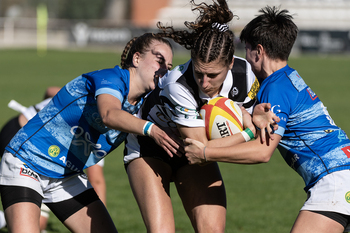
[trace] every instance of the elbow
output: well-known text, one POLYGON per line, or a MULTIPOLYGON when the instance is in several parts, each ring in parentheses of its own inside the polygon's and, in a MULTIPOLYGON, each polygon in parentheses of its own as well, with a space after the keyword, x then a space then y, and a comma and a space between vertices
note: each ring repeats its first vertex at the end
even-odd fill
POLYGON ((104 125, 108 127, 109 127, 109 122, 108 117, 103 117, 101 118, 103 125, 104 125))
POLYGON ((260 160, 259 162, 262 163, 267 163, 269 162, 272 155, 271 153, 262 152, 259 156, 260 160))
POLYGON ((109 128, 112 128, 111 122, 111 118, 107 116, 105 116, 101 117, 101 122, 102 120, 103 125, 109 128))

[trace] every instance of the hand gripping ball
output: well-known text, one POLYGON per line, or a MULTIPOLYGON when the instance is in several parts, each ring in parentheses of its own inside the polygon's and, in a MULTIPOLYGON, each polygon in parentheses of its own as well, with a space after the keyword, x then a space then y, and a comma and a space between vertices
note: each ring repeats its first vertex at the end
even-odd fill
POLYGON ((221 138, 235 134, 243 131, 243 125, 242 112, 239 106, 232 100, 228 98, 222 97, 217 97, 204 104, 200 110, 200 114, 205 123, 206 135, 209 140, 214 139, 221 138))

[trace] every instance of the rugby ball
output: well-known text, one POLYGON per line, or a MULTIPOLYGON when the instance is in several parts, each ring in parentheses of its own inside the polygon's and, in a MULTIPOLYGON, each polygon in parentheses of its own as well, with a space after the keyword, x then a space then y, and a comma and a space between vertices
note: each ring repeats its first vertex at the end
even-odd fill
POLYGON ((242 112, 239 106, 232 100, 228 98, 224 97, 217 97, 210 100, 205 104, 201 107, 200 112, 201 117, 205 122, 206 135, 209 140, 214 139, 221 138, 235 134, 243 131, 243 123, 242 112))

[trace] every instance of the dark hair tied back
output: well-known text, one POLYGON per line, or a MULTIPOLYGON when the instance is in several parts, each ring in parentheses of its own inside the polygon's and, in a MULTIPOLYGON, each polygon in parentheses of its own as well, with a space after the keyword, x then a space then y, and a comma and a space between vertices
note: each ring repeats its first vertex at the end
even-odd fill
POLYGON ((138 37, 135 37, 129 41, 125 47, 123 52, 121 56, 121 68, 123 69, 127 69, 131 67, 132 63, 133 55, 137 52, 141 53, 139 54, 144 54, 149 48, 152 42, 157 41, 167 44, 171 49, 172 47, 170 43, 170 42, 162 37, 162 34, 146 33, 138 37))
POLYGON ((173 27, 164 27, 159 21, 157 25, 163 32, 165 37, 173 38, 173 40, 186 48, 191 50, 191 55, 192 59, 197 59, 203 62, 210 62, 221 58, 227 64, 232 62, 235 47, 234 46, 234 35, 232 31, 228 30, 228 23, 235 17, 228 7, 226 0, 213 0, 213 4, 209 5, 204 2, 197 4, 192 0, 191 3, 193 7, 192 11, 198 11, 199 15, 194 22, 190 22, 186 21, 184 24, 189 30, 176 31, 173 27))

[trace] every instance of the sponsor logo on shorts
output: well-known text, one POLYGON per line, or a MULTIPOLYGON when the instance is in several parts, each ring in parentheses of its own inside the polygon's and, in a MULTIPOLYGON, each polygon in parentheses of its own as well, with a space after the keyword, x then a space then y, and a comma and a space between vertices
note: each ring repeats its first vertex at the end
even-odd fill
POLYGON ((23 166, 20 171, 20 175, 23 176, 29 177, 37 181, 38 181, 38 176, 35 172, 30 169, 25 165, 24 164, 24 168, 23 166))
POLYGON ((349 204, 350 202, 350 191, 348 191, 345 195, 345 199, 349 204))
POLYGON ((48 154, 52 157, 56 157, 58 156, 60 152, 60 148, 59 147, 55 145, 51 145, 48 150, 48 154))

